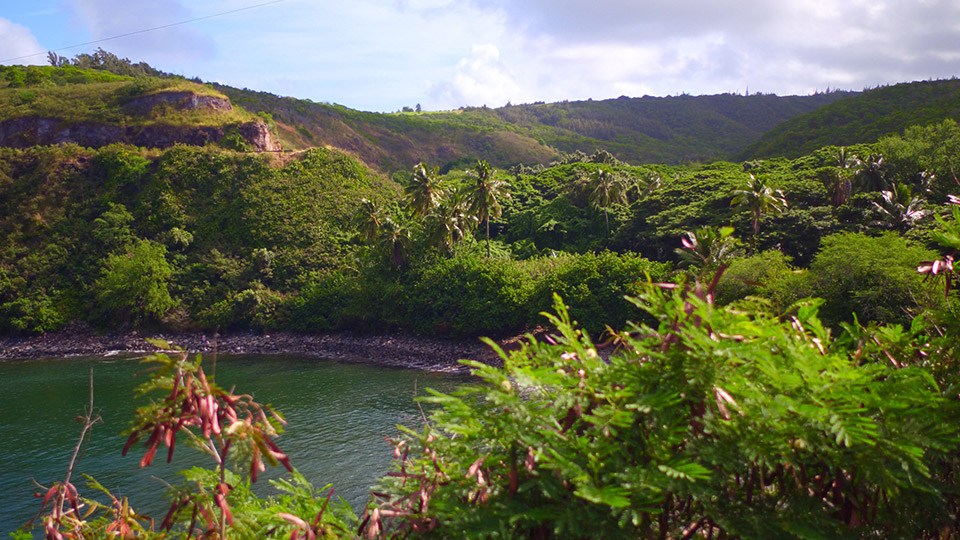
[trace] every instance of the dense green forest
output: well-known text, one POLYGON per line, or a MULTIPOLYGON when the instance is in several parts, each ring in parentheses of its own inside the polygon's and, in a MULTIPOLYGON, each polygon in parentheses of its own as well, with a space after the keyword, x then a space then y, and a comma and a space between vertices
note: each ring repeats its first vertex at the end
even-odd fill
POLYGON ((847 96, 832 103, 789 119, 767 132, 736 156, 738 160, 782 156, 794 158, 814 151, 826 145, 848 145, 873 142, 886 135, 901 134, 909 126, 937 124, 946 118, 956 119, 960 113, 960 79, 924 81, 882 87, 847 96))
POLYGON ((761 258, 770 273, 745 291, 767 295, 783 307, 808 294, 844 303, 831 311, 835 325, 857 312, 879 322, 908 322, 911 308, 922 305, 914 268, 919 260, 932 258, 929 233, 955 185, 951 172, 960 129, 951 121, 850 149, 829 146, 803 158, 687 166, 630 166, 603 152, 568 155, 552 166, 495 170, 484 163, 444 174, 420 165, 413 173, 386 180, 349 156, 333 150, 313 149, 288 158, 189 146, 150 150, 118 145, 95 149, 67 146, 0 150, 0 257, 0 326, 7 332, 45 332, 79 319, 100 328, 165 327, 177 330, 202 328, 317 331, 338 329, 403 330, 456 335, 515 333, 536 325, 559 291, 580 323, 592 331, 622 327, 632 309, 624 299, 647 274, 654 280, 669 279, 686 261, 676 254, 688 234, 695 243, 727 224, 741 241, 723 253, 736 258, 761 258), (901 262, 881 265, 889 290, 869 292, 873 280, 853 281, 854 290, 834 295, 829 287, 850 271, 823 264, 827 245, 850 252, 847 263, 897 255, 901 262), (733 201, 752 177, 780 192, 788 204, 779 211, 757 213, 733 201), (485 216, 478 204, 478 179, 484 173, 497 185, 485 216), (433 190, 427 206, 418 206, 417 189, 433 190), (888 242, 902 243, 890 255, 888 242))
MULTIPOLYGON (((956 536, 958 455, 957 348, 960 333, 954 258, 960 248, 960 137, 948 81, 805 99, 730 96, 650 98, 381 115, 175 79, 101 52, 43 68, 2 68, 0 121, 54 112, 72 99, 103 103, 105 118, 125 107, 124 88, 176 88, 231 98, 238 116, 262 119, 286 145, 318 146, 291 152, 250 152, 242 139, 202 146, 63 145, 0 148, 0 332, 18 334, 44 333, 77 324, 104 331, 144 328, 320 332, 341 329, 466 336, 515 335, 548 324, 548 338, 529 338, 496 368, 471 362, 478 384, 427 399, 438 406, 419 430, 404 429, 393 441, 395 470, 376 486, 361 516, 296 475, 277 483, 276 498, 255 497, 249 487, 267 464, 294 468, 297 458, 281 452, 281 418, 249 396, 217 387, 187 355, 155 356, 159 368, 141 390, 155 399, 138 410, 124 453, 146 444, 141 466, 149 466, 161 444, 172 454, 178 434, 204 449, 214 465, 188 470, 162 523, 150 523, 110 496, 81 522, 77 490, 70 482, 52 485, 43 502, 46 532, 227 537, 479 537, 483 538, 942 537, 956 536), (745 162, 717 161, 811 104, 825 105, 806 119, 849 110, 835 136, 798 154, 792 143, 745 162), (912 95, 899 117, 884 107, 912 95), (352 146, 332 144, 340 137, 365 140, 352 146)), ((174 121, 183 111, 163 110, 158 121, 174 121)))

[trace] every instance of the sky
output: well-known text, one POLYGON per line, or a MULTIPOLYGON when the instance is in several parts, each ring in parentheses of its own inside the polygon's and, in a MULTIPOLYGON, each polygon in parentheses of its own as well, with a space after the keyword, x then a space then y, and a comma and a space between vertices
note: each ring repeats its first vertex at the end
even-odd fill
POLYGON ((0 64, 45 64, 49 49, 69 57, 101 48, 134 61, 144 61, 161 70, 225 84, 371 111, 390 112, 420 104, 424 110, 450 110, 458 107, 628 97, 760 92, 800 96, 828 89, 860 90, 874 86, 960 76, 960 2, 953 0, 491 0, 0 0, 0 64), (109 38, 162 26, 166 28, 113 39, 109 38))

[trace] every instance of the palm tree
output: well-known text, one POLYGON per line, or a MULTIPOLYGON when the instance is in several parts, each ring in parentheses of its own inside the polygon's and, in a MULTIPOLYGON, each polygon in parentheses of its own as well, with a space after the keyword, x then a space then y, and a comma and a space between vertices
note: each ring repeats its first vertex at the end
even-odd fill
POLYGON ((852 184, 847 171, 839 168, 825 168, 820 170, 820 178, 831 197, 831 202, 833 206, 840 206, 845 204, 852 193, 852 184))
POLYGON ((694 232, 685 232, 686 237, 682 239, 683 248, 677 248, 675 252, 680 260, 680 266, 696 267, 703 273, 717 268, 734 255, 734 251, 740 242, 731 234, 735 231, 732 227, 707 227, 701 228, 694 232))
POLYGON ((478 223, 486 222, 486 243, 487 257, 490 258, 490 219, 501 217, 502 209, 499 200, 503 198, 509 198, 508 185, 505 181, 495 178, 494 171, 485 160, 479 160, 473 171, 467 171, 476 180, 469 194, 469 211, 476 218, 478 223))
POLYGON ((856 167, 860 161, 856 155, 850 152, 849 153, 845 147, 841 147, 833 154, 833 158, 835 166, 841 169, 852 169, 856 167))
POLYGON ((423 217, 438 205, 443 195, 443 191, 439 176, 439 168, 428 169, 423 163, 419 163, 413 167, 413 178, 410 184, 405 187, 405 193, 409 206, 413 212, 414 216, 423 217))
POLYGON ((406 260, 410 239, 410 231, 405 227, 396 223, 391 219, 387 218, 383 221, 378 238, 380 247, 385 251, 393 264, 398 267, 402 265, 406 260))
POLYGON ((467 188, 449 192, 440 200, 438 205, 426 216, 425 221, 427 237, 432 245, 448 251, 458 242, 469 235, 475 228, 477 224, 477 218, 469 209, 471 191, 467 188))
POLYGON ((734 191, 734 196, 731 202, 731 206, 736 205, 748 208, 752 216, 751 222, 753 231, 753 247, 756 248, 756 238, 759 232, 759 224, 761 215, 767 213, 781 213, 787 206, 787 202, 782 191, 778 189, 773 189, 751 174, 746 187, 742 189, 734 191))
POLYGON ((850 177, 854 177, 861 162, 857 156, 847 151, 845 147, 841 147, 832 155, 835 168, 822 171, 821 179, 831 196, 831 201, 834 206, 840 206, 846 203, 854 189, 850 177))
POLYGON ((865 191, 881 191, 888 188, 887 173, 884 158, 881 154, 874 153, 863 159, 859 159, 855 168, 854 178, 857 182, 859 188, 865 191))
POLYGON ((358 208, 353 217, 353 223, 361 235, 366 241, 370 242, 377 238, 381 227, 384 221, 381 208, 368 199, 364 198, 360 201, 358 208))
POLYGON ((662 179, 658 172, 649 172, 640 177, 637 178, 634 183, 639 193, 641 198, 650 193, 660 188, 662 184, 662 179))
POLYGON ((873 202, 875 207, 881 214, 881 224, 901 230, 906 230, 915 222, 923 218, 927 214, 923 208, 924 202, 920 196, 914 195, 912 187, 906 184, 894 184, 890 190, 881 191, 882 202, 873 202))
POLYGON ((589 191, 588 198, 592 206, 604 209, 605 225, 607 237, 610 233, 608 210, 611 205, 615 202, 624 203, 627 201, 627 184, 620 176, 607 169, 598 169, 591 176, 588 186, 589 191))

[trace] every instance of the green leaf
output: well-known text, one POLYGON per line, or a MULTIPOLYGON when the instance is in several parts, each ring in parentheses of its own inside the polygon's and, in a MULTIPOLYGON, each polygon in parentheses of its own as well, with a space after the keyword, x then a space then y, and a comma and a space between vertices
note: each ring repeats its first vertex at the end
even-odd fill
POLYGON ((591 485, 585 485, 579 487, 574 493, 578 496, 593 503, 604 504, 616 508, 622 508, 630 505, 630 491, 624 488, 616 486, 607 486, 599 487, 591 485))

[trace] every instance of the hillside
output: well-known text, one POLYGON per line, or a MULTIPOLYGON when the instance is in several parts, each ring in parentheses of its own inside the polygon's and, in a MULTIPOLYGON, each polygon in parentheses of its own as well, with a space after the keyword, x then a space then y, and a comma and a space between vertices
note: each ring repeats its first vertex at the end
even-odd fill
POLYGON ((346 149, 383 171, 404 170, 421 161, 448 167, 453 163, 481 157, 497 165, 547 163, 561 153, 605 149, 621 160, 639 163, 681 163, 714 161, 735 155, 781 122, 831 103, 848 95, 840 92, 808 96, 730 95, 626 98, 509 106, 498 108, 468 108, 447 112, 381 114, 357 111, 342 106, 276 96, 272 94, 217 85, 217 89, 248 110, 270 114, 277 123, 281 140, 288 149, 324 145, 346 149))
POLYGON ((562 293, 585 328, 594 331, 629 319, 632 308, 622 300, 646 274, 666 279, 681 239, 701 227, 729 225, 755 249, 774 249, 803 267, 814 263, 823 239, 835 234, 916 229, 917 239, 929 232, 933 215, 916 206, 943 204, 954 191, 956 124, 949 120, 930 132, 921 127, 885 144, 846 148, 863 159, 882 151, 868 177, 865 169, 837 168, 837 147, 824 147, 795 160, 726 163, 718 160, 781 119, 825 103, 821 110, 853 110, 864 116, 900 100, 909 105, 898 119, 934 117, 946 110, 954 83, 919 83, 879 90, 864 97, 836 93, 784 98, 763 95, 644 98, 464 109, 452 112, 379 114, 245 90, 201 84, 173 76, 128 75, 68 66, 1 68, 0 87, 0 332, 42 332, 78 320, 97 325, 319 330, 376 328, 465 335, 517 331, 538 323, 554 292, 562 293), (753 174, 782 190, 791 204, 781 216, 753 220, 730 202, 753 174), (241 131, 246 124, 278 136, 285 152, 266 153, 241 131), (897 185, 898 201, 888 200, 879 191, 897 185), (605 190, 623 195, 603 202, 597 195, 605 190), (421 161, 430 165, 410 174, 411 165, 421 161))
POLYGON ((908 127, 915 125, 927 125, 960 117, 960 79, 904 83, 848 95, 819 109, 795 117, 784 122, 764 135, 735 158, 743 160, 779 156, 795 158, 827 145, 845 146, 861 143, 871 143, 888 134, 900 134, 908 127))
POLYGON ((316 146, 336 147, 351 152, 370 165, 386 172, 406 170, 419 162, 447 165, 458 161, 466 163, 481 157, 499 165, 519 163, 545 163, 556 157, 557 151, 523 134, 517 127, 493 117, 469 111, 460 113, 386 114, 358 111, 338 105, 324 104, 266 93, 215 85, 218 90, 229 96, 232 102, 250 111, 269 115, 276 123, 280 139, 285 149, 301 149, 316 146))
POLYGON ((76 319, 118 327, 138 323, 158 313, 166 314, 165 323, 177 329, 200 320, 216 326, 239 309, 251 317, 264 317, 281 298, 320 272, 344 266, 350 259, 349 225, 355 205, 362 198, 383 202, 397 198, 398 186, 341 152, 316 148, 279 160, 272 154, 240 153, 217 148, 178 145, 164 151, 113 144, 96 150, 69 144, 22 149, 0 148, 0 332, 46 330, 76 319))
POLYGON ((0 146, 23 148, 38 145, 74 143, 89 147, 99 147, 118 142, 148 147, 168 147, 179 142, 197 146, 212 143, 238 149, 275 150, 276 143, 266 122, 260 117, 233 106, 225 95, 207 86, 180 79, 120 76, 106 72, 73 67, 0 66, 0 146))
POLYGON ((729 94, 716 95, 630 98, 622 96, 618 99, 509 106, 493 111, 499 118, 526 129, 530 135, 563 152, 606 150, 623 160, 638 163, 661 163, 670 164, 713 161, 728 158, 772 128, 790 118, 819 108, 843 97, 846 93, 836 92, 806 96, 782 96, 757 94, 748 96, 729 94))
POLYGON ((94 148, 115 142, 162 148, 178 143, 197 145, 213 143, 230 149, 293 150, 322 147, 343 149, 382 173, 406 172, 418 161, 440 166, 443 171, 468 167, 477 157, 503 168, 519 164, 550 164, 567 154, 605 150, 621 160, 633 163, 689 164, 779 156, 798 157, 825 146, 875 142, 883 134, 900 133, 906 126, 927 124, 960 115, 960 82, 954 80, 908 83, 862 92, 829 92, 809 96, 733 95, 650 97, 511 105, 499 108, 475 107, 443 112, 376 113, 353 110, 348 107, 187 80, 101 51, 55 67, 0 67, 0 146, 23 147, 70 142, 94 148))

